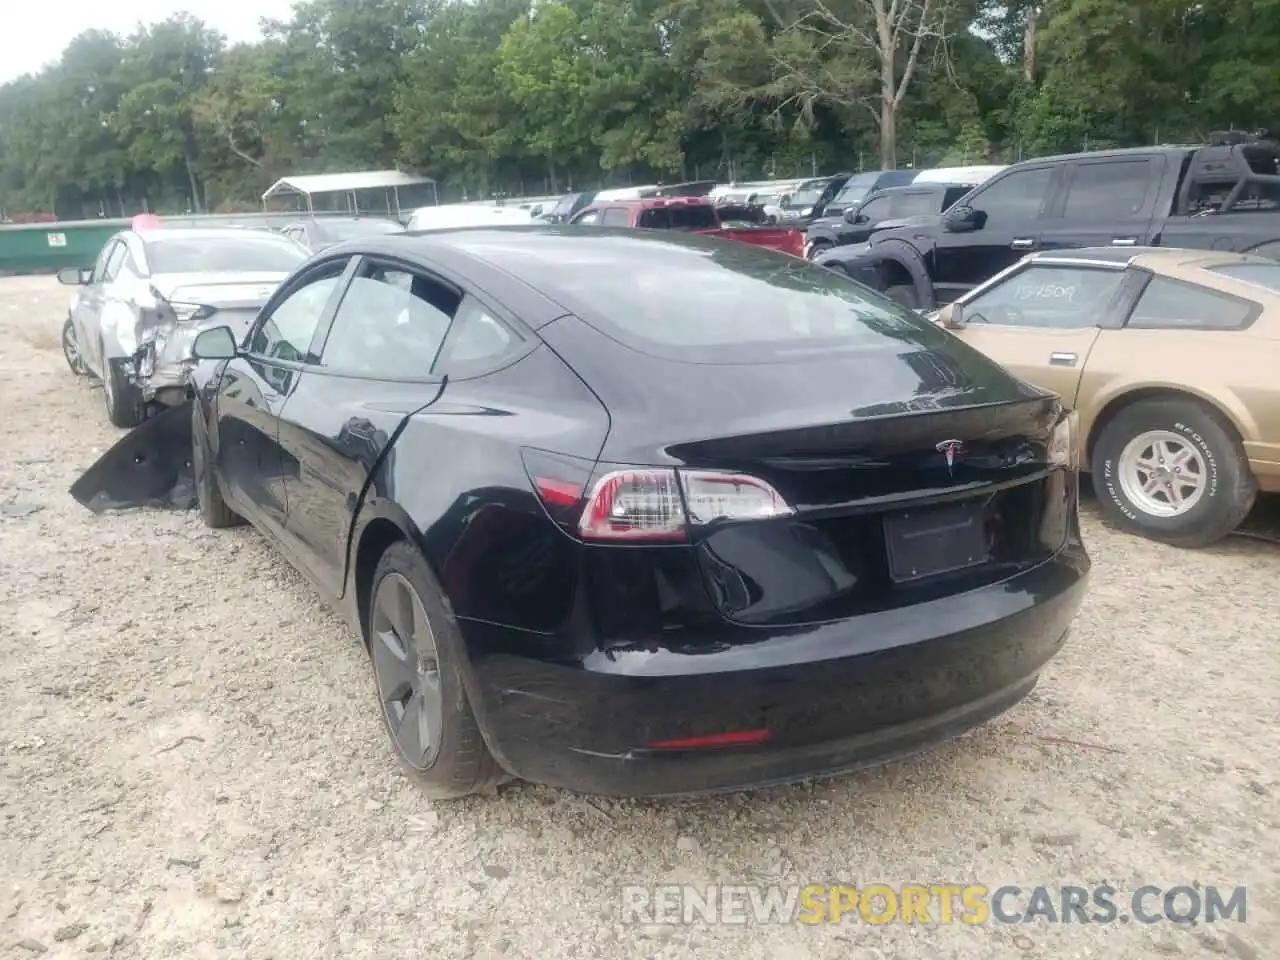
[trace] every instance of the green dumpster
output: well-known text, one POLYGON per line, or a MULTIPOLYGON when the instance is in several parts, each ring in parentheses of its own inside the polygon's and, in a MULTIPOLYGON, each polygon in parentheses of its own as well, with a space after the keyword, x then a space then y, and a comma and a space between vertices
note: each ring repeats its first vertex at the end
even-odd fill
POLYGON ((18 274, 52 272, 65 267, 88 267, 92 265, 107 239, 130 224, 128 219, 99 219, 93 220, 13 225, 0 225, 0 274, 18 274))

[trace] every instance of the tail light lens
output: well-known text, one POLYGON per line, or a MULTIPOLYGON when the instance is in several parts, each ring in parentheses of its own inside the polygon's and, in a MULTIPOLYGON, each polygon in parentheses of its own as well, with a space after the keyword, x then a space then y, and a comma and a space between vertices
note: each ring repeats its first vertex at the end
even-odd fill
POLYGON ((793 516, 794 510, 770 484, 757 477, 737 472, 603 465, 527 447, 521 452, 527 473, 548 516, 568 532, 589 541, 678 543, 687 541, 689 526, 701 526, 720 521, 742 521, 793 516))
POLYGON ((1047 456, 1050 463, 1069 467, 1073 469, 1079 467, 1078 430, 1078 417, 1075 411, 1070 411, 1057 423, 1047 445, 1047 456))

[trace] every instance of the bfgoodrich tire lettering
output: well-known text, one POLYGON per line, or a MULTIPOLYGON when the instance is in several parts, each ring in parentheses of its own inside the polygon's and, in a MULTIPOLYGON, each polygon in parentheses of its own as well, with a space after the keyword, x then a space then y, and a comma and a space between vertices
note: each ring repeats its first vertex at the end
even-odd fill
POLYGON ((1240 442, 1233 429, 1212 409, 1197 401, 1179 398, 1142 400, 1125 407, 1108 422, 1094 445, 1091 469, 1100 507, 1115 524, 1146 537, 1183 547, 1199 547, 1213 543, 1233 531, 1253 506, 1257 487, 1240 442), (1194 456, 1203 469, 1202 488, 1193 505, 1180 514, 1161 516, 1144 507, 1121 472, 1132 469, 1122 457, 1136 438, 1147 436, 1171 436, 1194 456))

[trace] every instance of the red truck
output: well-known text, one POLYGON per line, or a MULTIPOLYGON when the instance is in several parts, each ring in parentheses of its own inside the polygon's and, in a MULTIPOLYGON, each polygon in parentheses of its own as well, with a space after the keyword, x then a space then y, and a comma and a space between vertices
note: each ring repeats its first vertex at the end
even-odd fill
POLYGON ((570 223, 575 224, 655 229, 672 229, 719 237, 778 250, 796 257, 804 257, 804 230, 792 227, 756 226, 725 226, 712 203, 704 197, 657 197, 631 200, 605 201, 587 207, 574 216, 570 223))

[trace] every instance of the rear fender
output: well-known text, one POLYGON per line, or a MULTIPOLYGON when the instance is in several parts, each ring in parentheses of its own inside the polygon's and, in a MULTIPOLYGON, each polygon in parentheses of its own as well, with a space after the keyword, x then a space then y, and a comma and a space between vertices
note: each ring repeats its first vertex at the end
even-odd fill
POLYGON ((191 509, 197 501, 191 461, 192 447, 192 412, 189 400, 147 420, 124 436, 83 473, 70 488, 71 496, 94 513, 148 506, 178 509, 191 509))

